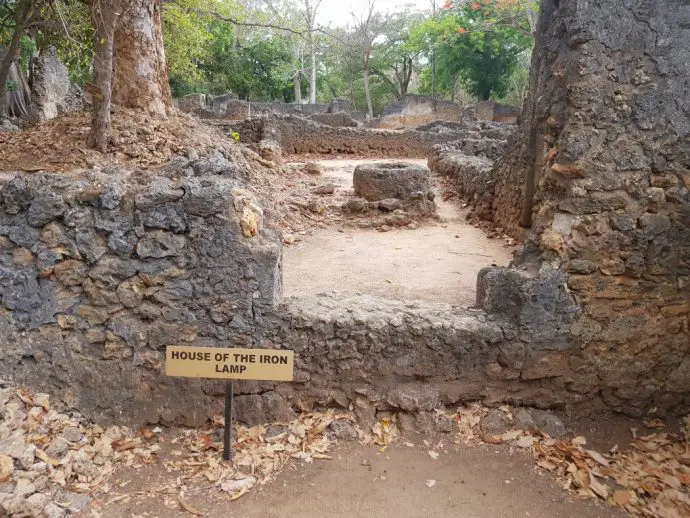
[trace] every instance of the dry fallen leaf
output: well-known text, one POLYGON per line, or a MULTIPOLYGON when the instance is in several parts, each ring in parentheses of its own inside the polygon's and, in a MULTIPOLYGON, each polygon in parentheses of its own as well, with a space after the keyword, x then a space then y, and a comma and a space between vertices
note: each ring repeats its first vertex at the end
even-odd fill
POLYGON ((185 511, 193 515, 198 516, 204 516, 204 513, 199 510, 195 508, 185 501, 182 494, 178 496, 178 503, 180 508, 185 511))
POLYGON ((494 436, 480 431, 479 434, 480 439, 481 439, 484 443, 496 445, 501 444, 505 441, 500 437, 494 436))
POLYGON ((615 490, 611 500, 616 505, 623 506, 627 504, 631 500, 633 496, 633 492, 629 490, 615 490))

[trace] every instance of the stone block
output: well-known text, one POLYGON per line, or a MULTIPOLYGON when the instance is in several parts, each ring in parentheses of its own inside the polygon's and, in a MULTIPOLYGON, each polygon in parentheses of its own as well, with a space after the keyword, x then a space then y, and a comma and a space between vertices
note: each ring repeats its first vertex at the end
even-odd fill
POLYGON ((424 197, 431 191, 430 172, 426 167, 402 163, 374 163, 358 165, 355 169, 353 179, 355 195, 364 198, 369 201, 377 201, 394 198, 404 200, 412 198, 415 193, 423 193, 424 197))

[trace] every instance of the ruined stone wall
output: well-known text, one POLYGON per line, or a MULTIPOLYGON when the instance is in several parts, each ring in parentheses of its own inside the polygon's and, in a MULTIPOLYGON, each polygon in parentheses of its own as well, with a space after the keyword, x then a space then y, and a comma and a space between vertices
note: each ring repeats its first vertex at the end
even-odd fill
MULTIPOLYGON (((581 338, 599 333, 594 351, 614 350, 616 340, 592 326, 566 271, 548 262, 536 266, 525 261, 523 269, 486 268, 479 274, 477 308, 387 300, 364 296, 342 298, 321 296, 280 302, 281 240, 278 234, 262 227, 261 209, 241 180, 240 164, 228 163, 215 154, 198 159, 178 158, 159 171, 135 172, 110 171, 68 175, 6 175, 0 183, 0 341, 0 377, 47 391, 89 415, 134 424, 157 421, 198 424, 221 409, 223 385, 217 381, 165 377, 163 367, 165 346, 175 344, 284 348, 297 351, 294 383, 237 382, 236 417, 245 422, 287 419, 296 411, 322 405, 353 406, 367 424, 377 411, 430 412, 437 406, 475 399, 491 404, 505 402, 543 407, 564 407, 576 414, 608 407, 640 415, 655 406, 660 414, 687 410, 688 394, 675 366, 683 356, 663 357, 669 350, 684 354, 680 343, 668 336, 659 351, 665 367, 642 371, 633 360, 611 369, 611 357, 602 363, 581 338), (617 384, 631 387, 624 405, 610 395, 614 376, 617 384), (655 385, 655 391, 631 390, 642 380, 655 385)), ((610 307, 626 319, 612 324, 606 333, 636 333, 640 324, 618 306, 610 307)), ((664 306, 669 321, 682 322, 682 304, 664 306)), ((600 285, 615 297, 625 284, 600 285)), ((659 293, 654 292, 653 304, 660 303, 659 293)), ((636 292, 646 298, 643 285, 636 292)), ((597 309, 606 316, 607 305, 597 309)))
POLYGON ((176 99, 177 107, 182 111, 189 113, 194 113, 207 107, 206 98, 206 94, 200 93, 194 93, 176 99))
MULTIPOLYGON (((582 307, 568 335, 582 352, 577 372, 580 379, 595 378, 600 386, 600 396, 608 406, 624 412, 636 407, 688 408, 690 388, 690 336, 687 325, 690 306, 690 92, 689 46, 690 4, 680 0, 666 2, 610 0, 585 4, 574 0, 542 1, 542 13, 532 67, 532 93, 524 109, 518 140, 497 171, 496 218, 501 223, 516 225, 524 193, 525 178, 535 158, 530 153, 529 135, 536 135, 536 154, 544 154, 544 164, 537 172, 532 234, 517 264, 528 265, 538 258, 568 273, 567 285, 582 307)), ((548 362, 561 362, 565 354, 553 351, 548 362)))
POLYGON ((340 112, 336 113, 319 113, 309 116, 310 119, 318 123, 336 127, 358 127, 361 123, 354 119, 346 112, 340 112))
POLYGON ((240 133, 241 142, 250 143, 257 143, 265 139, 279 141, 284 153, 291 154, 347 154, 404 157, 425 157, 433 145, 452 142, 466 135, 465 129, 457 131, 439 128, 435 131, 399 130, 384 130, 363 128, 335 127, 317 123, 304 118, 287 115, 267 115, 227 124, 227 129, 240 133))
POLYGON ((46 390, 87 413, 133 422, 183 416, 188 422, 209 417, 198 394, 187 393, 187 382, 163 376, 164 351, 167 344, 232 345, 250 342, 255 318, 279 300, 281 281, 281 241, 278 232, 262 228, 262 212, 252 194, 233 178, 237 174, 233 167, 217 171, 218 159, 192 160, 180 159, 168 173, 93 172, 78 176, 36 174, 5 177, 0 186, 0 314, 0 377, 46 390))
POLYGON ((70 83, 67 69, 57 56, 54 46, 42 50, 40 54, 32 58, 30 69, 31 101, 30 117, 36 122, 56 118, 58 114, 70 110, 65 101, 70 90, 70 83))
POLYGON ((376 127, 389 129, 410 128, 415 127, 435 121, 460 121, 462 110, 461 106, 453 102, 436 99, 428 96, 412 95, 407 95, 403 100, 394 103, 385 108, 376 127))

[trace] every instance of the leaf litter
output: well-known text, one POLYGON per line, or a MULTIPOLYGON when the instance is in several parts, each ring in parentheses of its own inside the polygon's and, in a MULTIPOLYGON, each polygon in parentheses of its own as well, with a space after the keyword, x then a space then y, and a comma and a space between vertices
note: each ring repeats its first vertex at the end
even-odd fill
MULTIPOLYGON (((51 408, 47 394, 34 394, 22 389, 0 388, 0 509, 13 515, 62 517, 89 507, 94 516, 115 503, 138 498, 161 497, 167 507, 179 509, 190 515, 203 516, 204 512, 187 501, 188 494, 214 489, 232 501, 240 498, 256 486, 272 480, 292 461, 332 460, 329 451, 333 443, 327 432, 329 425, 338 420, 346 421, 356 428, 355 418, 349 413, 332 410, 306 413, 289 423, 248 427, 236 425, 233 463, 221 460, 223 418, 215 415, 208 427, 200 430, 178 430, 169 438, 161 427, 134 429, 112 426, 105 429, 87 420, 77 412, 59 412, 51 408), (129 482, 116 479, 120 471, 140 468, 152 464, 162 465, 174 481, 153 488, 126 493, 129 482), (167 460, 162 458, 161 443, 170 450, 167 460)), ((586 438, 555 439, 538 430, 509 430, 499 435, 484 434, 478 423, 489 410, 478 403, 472 403, 449 415, 457 425, 456 444, 506 444, 512 447, 532 450, 537 467, 557 476, 565 490, 621 507, 631 514, 644 517, 675 518, 690 516, 690 416, 685 418, 682 433, 671 433, 660 428, 657 421, 648 423, 655 432, 644 436, 634 431, 630 449, 615 448, 603 453, 588 448, 586 438)), ((363 443, 384 449, 401 440, 395 413, 381 418, 366 435, 359 432, 363 443)), ((430 479, 426 484, 431 488, 437 481, 430 479)))
MULTIPOLYGON (((355 419, 348 413, 333 410, 305 413, 289 423, 277 425, 234 426, 233 462, 222 461, 222 432, 224 424, 222 417, 216 415, 204 430, 176 430, 169 438, 161 428, 132 430, 126 427, 111 426, 105 429, 85 419, 77 412, 58 412, 50 407, 47 394, 34 394, 22 389, 0 389, 0 510, 16 516, 64 516, 88 506, 94 516, 113 504, 138 498, 162 497, 166 506, 200 517, 205 514, 186 499, 188 494, 213 488, 235 501, 256 486, 270 481, 293 460, 308 464, 316 460, 330 460, 329 450, 334 442, 327 433, 328 426, 336 420, 346 420, 356 427, 355 419), (162 465, 171 476, 172 482, 138 491, 127 492, 129 482, 117 478, 124 470, 130 471, 152 464, 162 465), (162 445, 169 451, 164 460, 162 445), (81 508, 72 504, 79 500, 81 508)), ((379 437, 390 442, 393 426, 389 423, 383 427, 379 437)))
MULTIPOLYGON (((602 453, 587 448, 586 437, 580 436, 569 439, 554 439, 539 430, 510 430, 500 435, 485 434, 478 424, 489 409, 476 402, 459 408, 453 417, 459 426, 456 442, 466 444, 482 442, 489 444, 507 444, 512 447, 532 450, 537 467, 556 475, 561 482, 563 489, 574 492, 581 496, 600 500, 622 508, 632 515, 659 518, 684 518, 690 516, 690 415, 684 418, 682 432, 677 434, 663 431, 664 425, 660 419, 647 420, 644 426, 658 431, 647 435, 639 435, 637 428, 631 429, 632 440, 628 449, 622 450, 616 445, 610 451, 602 453)), ((508 415, 510 409, 502 408, 508 415)))

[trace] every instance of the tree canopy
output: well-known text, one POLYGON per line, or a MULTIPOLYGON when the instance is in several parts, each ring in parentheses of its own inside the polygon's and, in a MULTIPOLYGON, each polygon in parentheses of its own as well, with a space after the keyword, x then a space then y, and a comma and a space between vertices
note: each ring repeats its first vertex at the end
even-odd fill
POLYGON ((495 99, 520 104, 526 90, 529 56, 538 1, 534 0, 449 0, 439 10, 418 11, 402 6, 394 12, 379 11, 375 0, 369 0, 368 6, 335 27, 319 25, 317 12, 325 7, 317 0, 73 0, 9 0, 0 4, 0 46, 11 47, 16 59, 26 70, 31 54, 52 45, 69 69, 71 80, 100 95, 110 72, 115 102, 125 102, 142 97, 137 89, 150 88, 164 76, 164 83, 151 90, 146 109, 161 111, 166 103, 155 103, 154 90, 179 97, 190 93, 236 94, 240 99, 293 102, 326 102, 335 98, 347 98, 359 109, 375 116, 387 104, 411 93, 431 94, 452 100, 495 99), (134 77, 135 58, 130 53, 152 54, 141 59, 152 59, 153 74, 146 84, 126 84, 127 76, 117 71, 124 67, 134 77), (149 20, 135 20, 135 5, 148 5, 149 20), (101 10, 114 9, 111 29, 102 25, 101 10), (143 24, 153 28, 152 39, 135 29, 143 24), (23 7, 28 7, 26 19, 17 25, 23 7), (122 24, 130 24, 135 32, 127 30, 117 32, 122 24), (112 53, 112 64, 104 64, 112 53), (164 43, 159 50, 156 38, 164 43))

